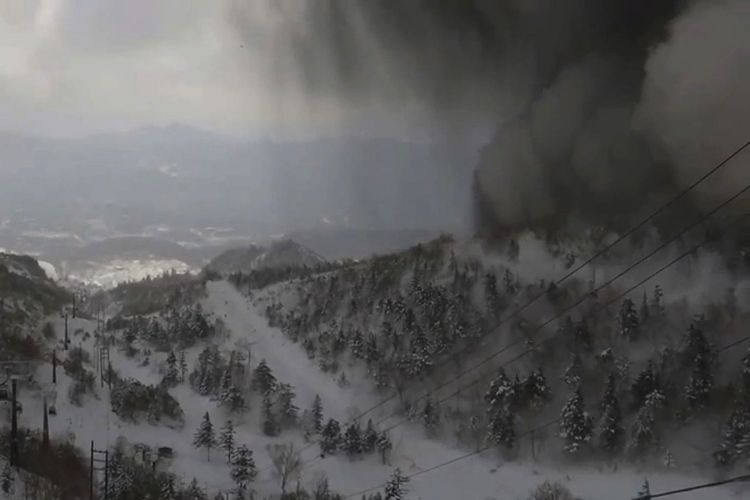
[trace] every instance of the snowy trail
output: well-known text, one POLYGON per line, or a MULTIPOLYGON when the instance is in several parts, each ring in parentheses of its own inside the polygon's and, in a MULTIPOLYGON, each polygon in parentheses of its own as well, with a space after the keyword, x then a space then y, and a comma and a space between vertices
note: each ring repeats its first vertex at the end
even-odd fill
POLYGON ((290 384, 296 389, 298 406, 302 408, 310 406, 316 394, 320 394, 327 416, 346 421, 355 403, 364 406, 371 404, 374 399, 364 397, 362 393, 350 387, 341 388, 333 377, 319 370, 313 361, 308 358, 304 350, 285 336, 279 329, 269 327, 264 317, 228 282, 208 282, 208 295, 204 307, 225 322, 230 331, 231 341, 239 345, 250 345, 252 352, 252 363, 254 367, 262 358, 266 360, 279 381, 290 384))

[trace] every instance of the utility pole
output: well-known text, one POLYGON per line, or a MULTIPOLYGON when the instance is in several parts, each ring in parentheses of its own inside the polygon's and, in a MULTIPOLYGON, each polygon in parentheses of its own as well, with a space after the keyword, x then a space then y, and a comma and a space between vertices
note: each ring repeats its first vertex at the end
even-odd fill
POLYGON ((65 315, 65 319, 64 338, 64 350, 68 350, 69 337, 68 334, 68 314, 66 311, 65 315))
POLYGON ((104 500, 108 500, 109 489, 108 486, 109 460, 108 462, 108 450, 98 450, 94 448, 94 443, 92 439, 91 443, 90 454, 90 477, 89 500, 94 500, 94 476, 95 472, 104 472, 104 500))
POLYGON ((45 395, 43 398, 43 434, 42 449, 45 450, 49 449, 50 442, 49 441, 48 411, 47 400, 45 395))
POLYGON ((11 380, 12 388, 12 399, 11 410, 12 414, 11 419, 11 429, 10 452, 10 466, 19 466, 19 452, 17 438, 18 431, 17 414, 17 381, 14 375, 11 380))

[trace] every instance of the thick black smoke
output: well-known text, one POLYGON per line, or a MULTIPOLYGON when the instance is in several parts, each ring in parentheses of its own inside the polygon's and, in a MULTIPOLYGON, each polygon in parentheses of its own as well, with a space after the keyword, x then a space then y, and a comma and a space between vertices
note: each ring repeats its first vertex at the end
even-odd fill
MULTIPOLYGON (((452 126, 491 121, 497 131, 484 149, 474 174, 478 230, 489 233, 529 226, 556 227, 574 220, 617 226, 652 204, 650 198, 667 196, 689 183, 750 135, 750 30, 750 3, 744 0, 270 0, 266 7, 272 15, 271 70, 281 85, 297 85, 311 96, 351 107, 376 103, 396 112, 417 109, 437 123, 452 126)), ((750 153, 692 200, 695 209, 713 205, 742 181, 750 181, 750 153)), ((231 11, 231 18, 245 38, 258 37, 263 28, 253 24, 253 13, 238 3, 231 11)))

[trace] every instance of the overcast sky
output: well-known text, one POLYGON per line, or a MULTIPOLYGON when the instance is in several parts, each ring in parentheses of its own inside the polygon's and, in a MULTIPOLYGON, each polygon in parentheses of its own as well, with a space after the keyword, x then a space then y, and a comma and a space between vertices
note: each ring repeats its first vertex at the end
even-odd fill
POLYGON ((242 135, 334 133, 346 120, 348 132, 379 127, 378 110, 351 109, 319 97, 312 99, 297 87, 270 71, 274 27, 277 19, 264 1, 253 1, 243 7, 247 30, 239 37, 229 0, 0 0, 0 129, 26 131, 54 135, 78 135, 107 130, 178 123, 242 135), (252 40, 257 31, 256 43, 248 43, 248 31, 252 40))

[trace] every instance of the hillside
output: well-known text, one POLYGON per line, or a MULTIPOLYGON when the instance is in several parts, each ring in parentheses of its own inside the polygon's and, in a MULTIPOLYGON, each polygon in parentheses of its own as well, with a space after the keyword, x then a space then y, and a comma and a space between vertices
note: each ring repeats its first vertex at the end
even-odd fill
MULTIPOLYGON (((98 449, 109 449, 114 462, 110 499, 145 498, 166 488, 196 499, 237 493, 238 483, 258 498, 277 498, 281 490, 338 491, 346 498, 374 498, 397 469, 411 478, 408 498, 452 500, 472 491, 472 498, 524 498, 544 480, 556 481, 583 499, 613 498, 612 491, 637 493, 646 475, 653 492, 676 488, 742 471, 742 451, 719 453, 730 448, 732 415, 743 396, 742 358, 748 367, 747 345, 722 351, 722 346, 742 339, 741 327, 750 314, 744 268, 728 273, 710 249, 694 254, 687 267, 661 274, 638 294, 634 314, 625 292, 662 262, 593 295, 589 291, 616 274, 642 250, 619 253, 566 284, 553 287, 545 276, 556 276, 580 256, 529 237, 520 237, 509 254, 490 253, 474 242, 456 242, 446 237, 401 252, 319 271, 311 270, 259 288, 235 275, 231 283, 175 274, 122 286, 90 300, 95 307, 108 301, 106 331, 98 330, 95 320, 69 319, 73 348, 66 352, 59 345, 64 321, 57 315, 50 317, 56 337, 46 340, 48 349, 56 345, 62 362, 52 386, 48 361, 34 366, 36 382, 21 385, 21 427, 39 430, 44 394, 57 411, 49 421, 51 440, 87 450, 92 439, 98 449), (246 444, 254 472, 242 481, 235 452, 229 465, 220 438, 231 419, 234 449, 246 444), (698 271, 712 273, 722 294, 690 288, 698 271), (291 446, 286 463, 292 465, 285 486, 272 458, 285 449, 274 445, 291 446), (208 449, 196 438, 208 415, 218 442, 208 449), (537 303, 496 329, 497 323, 536 296, 537 303), (611 449, 604 445, 608 418, 616 416, 611 449), (562 423, 568 414, 578 415, 582 428, 562 423), (582 306, 565 313, 581 294, 591 295, 582 306), (107 350, 112 371, 99 362, 101 350, 107 350), (558 314, 563 316, 543 329, 536 328, 558 314), (704 355, 717 361, 708 365, 695 362, 704 355), (432 467, 452 464, 432 474, 432 467), (735 283, 731 296, 724 285, 735 283)), ((730 499, 747 490, 731 486, 693 493, 692 499, 730 499)), ((314 498, 334 500, 337 494, 327 493, 314 498)))
POLYGON ((63 304, 72 300, 72 295, 53 282, 34 258, 28 256, 0 253, 0 313, 3 319, 1 327, 6 328, 16 325, 38 320, 43 316, 58 310, 63 304))
POLYGON ((246 247, 231 249, 217 256, 207 264, 206 269, 225 275, 236 273, 248 273, 252 271, 274 268, 297 267, 306 267, 313 268, 326 262, 326 260, 315 252, 291 240, 280 240, 264 245, 250 245, 246 247))

